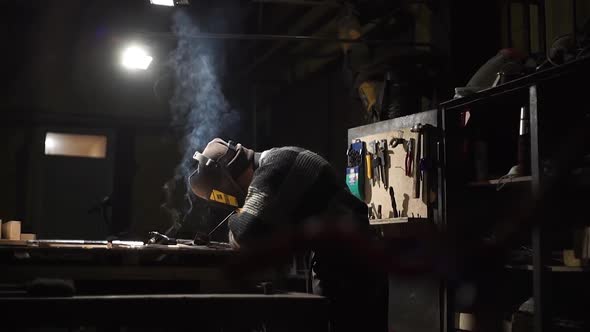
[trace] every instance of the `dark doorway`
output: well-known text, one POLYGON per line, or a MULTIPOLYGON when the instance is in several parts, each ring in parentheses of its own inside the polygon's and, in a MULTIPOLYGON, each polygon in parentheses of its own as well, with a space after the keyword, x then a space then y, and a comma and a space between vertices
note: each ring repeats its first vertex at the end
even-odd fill
POLYGON ((110 234, 110 197, 113 191, 114 151, 114 134, 107 130, 79 130, 60 128, 44 128, 37 131, 32 148, 29 205, 29 217, 39 238, 44 239, 83 239, 87 240, 104 239, 110 234))

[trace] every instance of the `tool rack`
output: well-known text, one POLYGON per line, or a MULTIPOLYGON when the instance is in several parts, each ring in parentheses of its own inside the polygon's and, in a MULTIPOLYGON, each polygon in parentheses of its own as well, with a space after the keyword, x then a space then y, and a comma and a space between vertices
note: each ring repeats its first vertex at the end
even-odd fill
MULTIPOLYGON (((403 193, 411 195, 412 179, 404 174, 404 170, 394 169, 404 164, 405 152, 401 146, 396 146, 393 151, 389 145, 390 162, 395 171, 389 171, 389 184, 393 186, 396 196, 401 195, 402 199, 396 199, 400 212, 400 216, 396 218, 389 218, 391 207, 388 193, 380 184, 366 186, 374 192, 366 194, 364 202, 382 204, 382 218, 370 219, 371 228, 389 242, 393 243, 418 238, 423 239, 435 235, 441 219, 440 200, 440 169, 437 160, 433 160, 431 171, 429 175, 429 188, 435 191, 434 199, 431 204, 426 205, 422 200, 423 197, 410 199, 416 206, 409 205, 407 211, 403 214, 403 193), (395 182, 401 177, 402 186, 395 182), (421 210, 419 218, 417 209, 418 205, 421 210)), ((400 332, 407 331, 437 331, 441 329, 440 320, 442 312, 440 293, 443 291, 440 279, 427 276, 407 277, 391 274, 388 283, 388 324, 390 328, 400 332)), ((389 142, 394 136, 398 137, 401 129, 407 130, 418 124, 429 125, 436 129, 438 122, 437 109, 353 128, 348 129, 348 142, 352 143, 359 138, 387 138, 389 142)), ((436 146, 441 137, 432 135, 432 159, 438 159, 436 146)))
POLYGON ((418 231, 434 230, 437 218, 438 177, 436 165, 436 145, 438 138, 436 124, 436 110, 435 110, 349 129, 348 138, 351 143, 361 140, 365 145, 365 152, 373 162, 364 161, 363 169, 364 185, 362 200, 368 205, 370 224, 386 237, 397 237, 414 234, 418 231), (382 167, 372 167, 382 162, 382 167), (374 179, 367 177, 372 172, 374 179), (385 148, 382 142, 387 142, 385 148), (367 173, 368 168, 373 170, 367 173), (383 149, 380 153, 376 150, 383 149), (428 161, 428 167, 424 164, 428 161), (417 130, 418 125, 422 128, 417 130))

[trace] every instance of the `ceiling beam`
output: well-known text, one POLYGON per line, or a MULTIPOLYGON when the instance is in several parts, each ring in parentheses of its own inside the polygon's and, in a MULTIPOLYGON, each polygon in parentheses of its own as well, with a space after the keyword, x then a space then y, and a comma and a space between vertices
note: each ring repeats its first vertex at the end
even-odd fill
MULTIPOLYGON (((324 19, 328 15, 334 13, 334 7, 318 6, 319 7, 314 7, 305 14, 294 24, 288 29, 288 35, 297 35, 305 32, 306 29, 324 19)), ((246 75, 250 73, 254 70, 261 64, 266 61, 278 51, 288 44, 287 40, 282 40, 275 44, 263 54, 260 56, 256 56, 254 62, 243 71, 241 75, 246 75)))

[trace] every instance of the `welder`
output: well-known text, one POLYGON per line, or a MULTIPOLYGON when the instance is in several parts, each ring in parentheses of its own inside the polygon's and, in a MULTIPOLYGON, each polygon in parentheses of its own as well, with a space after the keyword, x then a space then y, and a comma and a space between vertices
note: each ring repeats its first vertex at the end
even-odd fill
MULTIPOLYGON (((278 147, 258 153, 235 142, 214 138, 201 153, 197 151, 194 155, 194 167, 189 176, 189 181, 194 194, 204 199, 231 206, 238 211, 229 218, 230 242, 236 248, 252 247, 267 239, 290 230, 305 227, 319 229, 326 225, 334 226, 362 236, 369 236, 367 205, 351 194, 329 163, 320 155, 300 147, 278 147)), ((313 251, 311 260, 313 293, 326 296, 332 300, 335 310, 335 331, 386 331, 385 316, 386 305, 382 301, 383 289, 377 290, 384 280, 376 273, 372 273, 343 252, 338 254, 315 248, 309 248, 313 251)))

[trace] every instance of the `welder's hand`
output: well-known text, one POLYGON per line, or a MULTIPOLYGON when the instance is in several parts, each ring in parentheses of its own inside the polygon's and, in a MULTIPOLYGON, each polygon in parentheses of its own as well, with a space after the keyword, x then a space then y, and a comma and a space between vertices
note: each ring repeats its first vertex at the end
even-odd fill
POLYGON ((234 249, 238 249, 241 247, 235 239, 233 234, 231 230, 229 232, 229 242, 232 248, 234 249))

